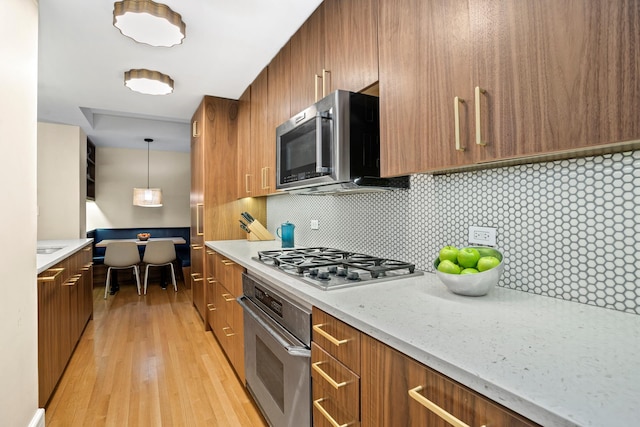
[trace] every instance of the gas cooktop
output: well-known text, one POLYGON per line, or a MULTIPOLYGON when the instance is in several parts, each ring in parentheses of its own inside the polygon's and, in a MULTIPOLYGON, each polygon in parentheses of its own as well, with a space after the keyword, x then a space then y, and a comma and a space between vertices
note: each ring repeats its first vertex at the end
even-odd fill
POLYGON ((325 247, 312 247, 310 248, 299 248, 264 251, 258 252, 257 260, 300 278, 301 280, 321 289, 325 290, 349 287, 369 283, 376 283, 395 279, 423 275, 422 271, 415 269, 415 265, 410 263, 325 247))

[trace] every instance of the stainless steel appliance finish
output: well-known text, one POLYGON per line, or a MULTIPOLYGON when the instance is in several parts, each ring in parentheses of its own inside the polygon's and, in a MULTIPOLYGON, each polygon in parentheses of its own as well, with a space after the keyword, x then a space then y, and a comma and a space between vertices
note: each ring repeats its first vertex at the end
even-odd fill
POLYGON ((247 386, 270 425, 280 427, 310 426, 312 418, 310 370, 311 313, 273 290, 268 284, 253 276, 243 274, 243 296, 238 301, 243 308, 245 349, 245 372, 247 386))
POLYGON ((298 277, 303 281, 324 290, 329 290, 387 281, 395 279, 423 275, 422 271, 415 269, 415 265, 407 262, 382 258, 363 254, 322 247, 313 247, 311 248, 301 248, 264 251, 259 252, 257 260, 298 277))
POLYGON ((378 97, 339 90, 324 98, 276 128, 277 183, 275 188, 311 194, 324 194, 331 192, 365 191, 402 188, 409 188, 409 177, 388 178, 380 178, 379 103, 378 97))

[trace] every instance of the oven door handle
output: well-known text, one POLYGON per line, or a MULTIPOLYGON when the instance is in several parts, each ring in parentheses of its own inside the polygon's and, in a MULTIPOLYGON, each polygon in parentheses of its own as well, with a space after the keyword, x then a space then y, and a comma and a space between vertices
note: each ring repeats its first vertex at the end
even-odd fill
POLYGON ((244 312, 248 314, 276 340, 287 352, 290 356, 309 358, 311 357, 311 351, 306 347, 292 345, 283 333, 284 329, 276 323, 267 319, 263 319, 253 308, 244 301, 247 297, 243 296, 237 299, 237 300, 241 307, 243 308, 244 312))

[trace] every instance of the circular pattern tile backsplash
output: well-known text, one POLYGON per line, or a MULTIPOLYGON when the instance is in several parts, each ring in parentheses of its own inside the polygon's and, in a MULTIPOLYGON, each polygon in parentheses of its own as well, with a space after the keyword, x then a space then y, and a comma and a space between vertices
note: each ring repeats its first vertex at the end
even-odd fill
POLYGON ((436 176, 424 174, 411 176, 411 190, 381 193, 328 196, 287 195, 268 198, 268 227, 271 231, 287 220, 295 224, 296 244, 306 246, 322 245, 414 262, 419 269, 433 271, 432 263, 440 247, 448 244, 466 246, 469 226, 497 227, 497 246, 506 256, 505 271, 499 285, 505 287, 557 298, 640 314, 640 259, 640 151, 436 176), (319 220, 319 230, 310 230, 310 219, 319 220))

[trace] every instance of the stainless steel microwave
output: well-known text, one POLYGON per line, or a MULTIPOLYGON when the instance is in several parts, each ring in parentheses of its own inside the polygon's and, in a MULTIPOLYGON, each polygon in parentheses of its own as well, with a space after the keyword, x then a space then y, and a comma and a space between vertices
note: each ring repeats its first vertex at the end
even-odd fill
POLYGON ((277 189, 290 190, 308 189, 308 193, 318 193, 359 190, 364 191, 408 187, 408 177, 389 179, 380 178, 379 97, 339 90, 332 93, 277 127, 276 136, 277 189))

